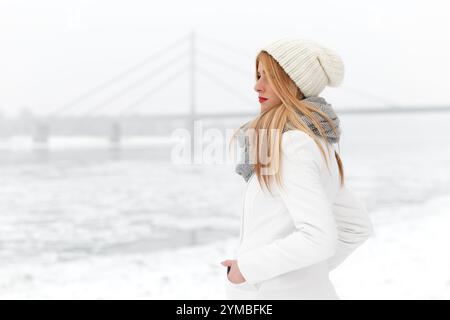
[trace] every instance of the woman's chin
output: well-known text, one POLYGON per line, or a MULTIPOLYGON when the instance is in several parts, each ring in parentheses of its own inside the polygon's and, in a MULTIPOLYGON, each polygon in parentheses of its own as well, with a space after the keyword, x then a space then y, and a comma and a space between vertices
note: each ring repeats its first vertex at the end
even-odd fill
POLYGON ((267 106, 264 106, 262 103, 260 108, 261 112, 261 113, 266 111, 267 110, 271 108, 267 106))

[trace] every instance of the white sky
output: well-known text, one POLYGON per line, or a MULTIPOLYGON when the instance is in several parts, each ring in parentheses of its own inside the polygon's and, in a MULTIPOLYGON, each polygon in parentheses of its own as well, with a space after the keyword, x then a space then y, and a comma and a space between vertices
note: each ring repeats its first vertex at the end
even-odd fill
MULTIPOLYGON (((62 1, 0 0, 0 112, 11 116, 26 107, 36 113, 45 113, 58 108, 83 93, 135 64, 186 34, 194 27, 198 35, 197 48, 247 71, 249 76, 215 64, 198 54, 196 63, 226 83, 229 89, 239 92, 248 102, 244 102, 198 73, 197 80, 197 104, 200 111, 252 110, 259 107, 253 88, 254 57, 258 48, 267 42, 283 36, 293 36, 312 39, 337 51, 343 58, 346 68, 345 80, 341 88, 326 88, 322 95, 337 107, 351 107, 380 106, 388 103, 402 105, 433 105, 450 104, 450 92, 447 79, 450 72, 450 47, 447 34, 450 29, 450 10, 445 1, 333 1, 329 0, 301 1, 234 1, 130 1, 92 0, 62 1), (223 50, 208 38, 230 45, 231 50, 223 50)), ((185 71, 172 84, 162 89, 138 108, 147 112, 186 112, 189 104, 188 85, 189 79, 185 71)), ((158 72, 158 77, 119 99, 102 110, 112 113, 132 103, 157 84, 165 73, 158 72)), ((71 109, 74 113, 87 112, 140 76, 131 77, 71 109)), ((169 52, 141 70, 143 75, 172 55, 186 52, 186 58, 167 70, 167 76, 188 62, 188 43, 177 50, 169 52)))

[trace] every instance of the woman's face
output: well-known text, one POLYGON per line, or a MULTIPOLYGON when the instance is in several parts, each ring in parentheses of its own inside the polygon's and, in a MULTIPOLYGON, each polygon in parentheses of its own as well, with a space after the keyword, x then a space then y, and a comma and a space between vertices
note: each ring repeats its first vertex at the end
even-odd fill
POLYGON ((271 87, 266 76, 264 68, 261 62, 258 63, 257 79, 256 83, 254 87, 255 91, 258 92, 259 100, 262 113, 263 112, 281 103, 281 100, 271 87))

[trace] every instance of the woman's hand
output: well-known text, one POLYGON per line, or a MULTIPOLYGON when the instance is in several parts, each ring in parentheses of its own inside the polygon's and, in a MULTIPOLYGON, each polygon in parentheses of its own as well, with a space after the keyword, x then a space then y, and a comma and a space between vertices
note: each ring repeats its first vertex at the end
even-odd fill
POLYGON ((246 280, 241 273, 237 264, 237 260, 226 260, 221 262, 222 266, 230 267, 230 271, 227 275, 229 281, 236 284, 242 283, 246 281, 246 280))

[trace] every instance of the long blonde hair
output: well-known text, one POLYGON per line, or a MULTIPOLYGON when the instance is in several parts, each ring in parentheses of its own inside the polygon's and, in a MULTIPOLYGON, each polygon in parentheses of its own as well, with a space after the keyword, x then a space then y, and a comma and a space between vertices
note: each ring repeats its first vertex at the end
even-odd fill
MULTIPOLYGON (((282 131, 287 124, 293 129, 301 130, 311 136, 319 147, 329 169, 328 161, 324 149, 315 133, 306 124, 299 120, 298 113, 302 114, 307 117, 310 121, 318 130, 321 137, 325 137, 325 131, 318 120, 312 114, 313 111, 319 113, 329 124, 332 129, 336 134, 336 129, 331 119, 322 111, 309 105, 303 101, 304 97, 303 93, 279 64, 265 51, 261 51, 256 58, 256 82, 258 79, 258 66, 260 61, 263 65, 270 85, 281 100, 280 104, 262 112, 254 119, 238 128, 232 136, 230 146, 234 142, 239 131, 245 127, 248 129, 253 129, 255 150, 254 169, 256 175, 261 186, 264 186, 270 190, 270 179, 271 175, 262 174, 262 170, 267 167, 260 154, 263 147, 271 161, 270 165, 275 171, 275 179, 279 186, 281 184, 280 161, 282 131), (275 135, 267 134, 267 139, 264 136, 266 132, 275 132, 275 135)), ((341 187, 344 185, 344 171, 341 159, 335 150, 335 156, 339 169, 341 187)), ((329 143, 326 143, 328 154, 330 153, 329 143)))

